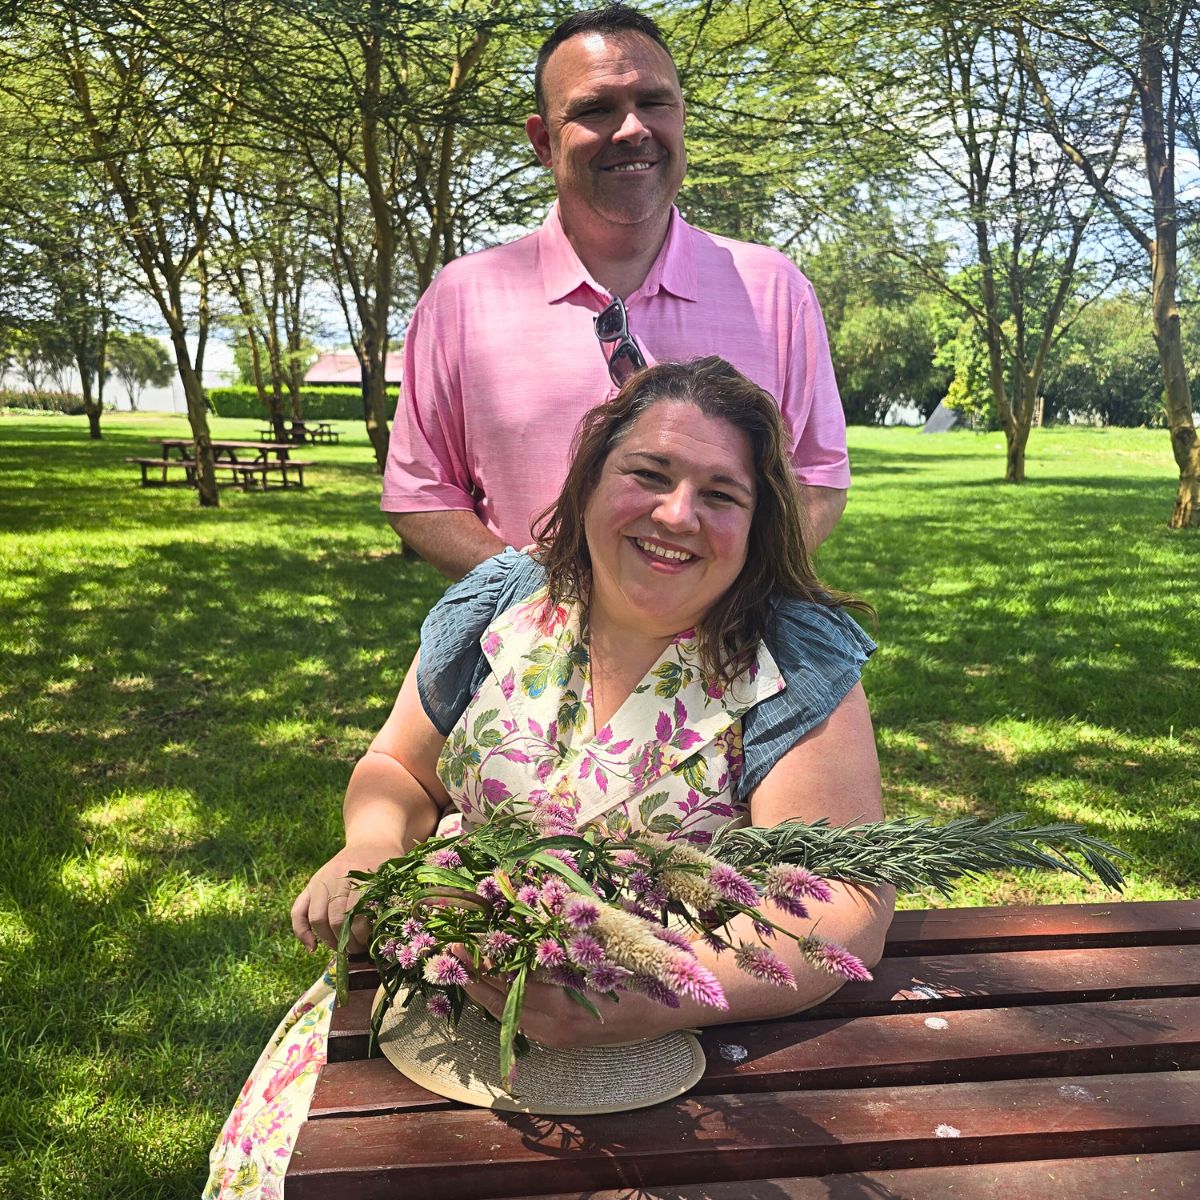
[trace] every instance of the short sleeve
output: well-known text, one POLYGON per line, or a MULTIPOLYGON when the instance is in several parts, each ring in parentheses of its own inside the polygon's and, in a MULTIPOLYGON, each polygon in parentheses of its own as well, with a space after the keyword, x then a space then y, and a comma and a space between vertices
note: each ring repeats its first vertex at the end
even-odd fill
POLYGON ((448 589, 427 616, 421 627, 417 688, 423 708, 438 731, 447 737, 487 672, 487 666, 478 641, 495 617, 535 590, 544 582, 544 568, 528 555, 509 548, 482 563, 448 589))
POLYGON ((756 705, 743 718, 744 768, 738 784, 738 800, 746 800, 774 765, 808 732, 826 719, 859 680, 863 666, 877 646, 846 611, 795 599, 782 601, 776 609, 774 623, 765 641, 787 685, 784 691, 756 705))

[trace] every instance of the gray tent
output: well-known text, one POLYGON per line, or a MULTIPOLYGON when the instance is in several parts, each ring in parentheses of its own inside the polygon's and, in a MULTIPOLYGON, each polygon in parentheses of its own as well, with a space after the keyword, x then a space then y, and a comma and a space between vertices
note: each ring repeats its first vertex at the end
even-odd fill
POLYGON ((934 410, 922 428, 922 433, 936 433, 948 431, 958 425, 962 418, 962 414, 941 402, 934 410))

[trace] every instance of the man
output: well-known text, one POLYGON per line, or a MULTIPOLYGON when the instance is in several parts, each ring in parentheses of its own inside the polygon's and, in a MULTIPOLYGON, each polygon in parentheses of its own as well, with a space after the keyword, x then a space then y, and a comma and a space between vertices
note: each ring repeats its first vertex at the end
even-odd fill
POLYGON ((793 462, 804 496, 813 546, 828 534, 842 513, 849 476, 844 424, 821 313, 810 284, 780 253, 690 228, 673 207, 687 165, 683 139, 685 107, 675 67, 658 28, 649 18, 620 4, 571 16, 542 45, 535 72, 537 110, 525 127, 538 160, 554 174, 558 203, 536 234, 448 263, 418 305, 406 337, 404 387, 393 427, 381 507, 404 540, 452 579, 506 546, 531 542, 531 524, 556 495, 566 472, 572 434, 581 415, 613 391, 625 366, 718 353, 777 399, 794 438, 793 462), (604 311, 612 319, 614 297, 623 298, 632 344, 598 340, 593 318, 604 311))

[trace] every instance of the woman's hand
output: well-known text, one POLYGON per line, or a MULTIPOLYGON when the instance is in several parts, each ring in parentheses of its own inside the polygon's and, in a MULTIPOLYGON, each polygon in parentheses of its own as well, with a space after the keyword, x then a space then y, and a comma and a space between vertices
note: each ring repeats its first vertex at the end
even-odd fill
MULTIPOLYGON (((356 885, 348 876, 349 871, 373 871, 383 862, 404 852, 403 845, 393 840, 379 839, 346 846, 315 872, 291 907, 291 924, 295 936, 312 953, 320 942, 335 950, 347 911, 354 906, 356 885)), ((360 953, 367 949, 370 927, 366 918, 361 916, 354 919, 348 948, 351 953, 360 953)))

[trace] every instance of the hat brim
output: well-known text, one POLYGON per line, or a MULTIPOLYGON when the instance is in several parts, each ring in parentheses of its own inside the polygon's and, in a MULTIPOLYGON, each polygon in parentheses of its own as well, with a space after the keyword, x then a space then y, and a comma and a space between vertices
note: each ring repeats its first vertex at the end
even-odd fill
MULTIPOLYGON (((516 1080, 511 1094, 503 1088, 499 1072, 499 1024, 469 1000, 455 1029, 446 1019, 430 1014, 419 995, 406 1007, 401 997, 387 1010, 380 1025, 378 1045, 389 1062, 414 1083, 446 1098, 485 1108, 550 1116, 575 1116, 626 1111, 649 1106, 680 1096, 696 1084, 705 1071, 705 1060, 698 1038, 688 1031, 677 1031, 635 1043, 553 1049, 531 1042, 529 1052, 518 1059, 516 1080)), ((385 994, 382 986, 374 997, 377 1006, 385 994)))

